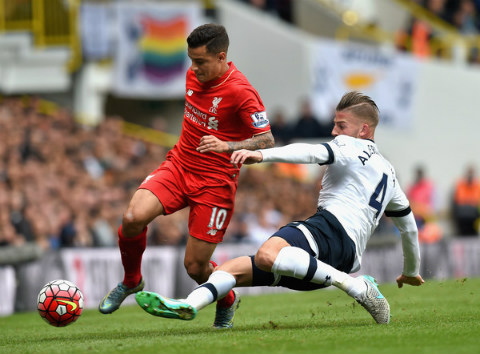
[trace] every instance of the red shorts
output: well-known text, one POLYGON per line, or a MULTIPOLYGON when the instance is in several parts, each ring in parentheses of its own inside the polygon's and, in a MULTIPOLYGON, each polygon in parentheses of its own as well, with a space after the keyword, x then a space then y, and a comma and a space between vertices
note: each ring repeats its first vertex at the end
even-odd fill
POLYGON ((237 179, 218 179, 193 173, 183 169, 179 164, 167 159, 141 183, 138 189, 146 189, 154 193, 162 204, 166 215, 171 214, 186 207, 190 207, 188 226, 190 235, 196 238, 213 243, 221 243, 234 210, 234 202, 237 185, 237 179))

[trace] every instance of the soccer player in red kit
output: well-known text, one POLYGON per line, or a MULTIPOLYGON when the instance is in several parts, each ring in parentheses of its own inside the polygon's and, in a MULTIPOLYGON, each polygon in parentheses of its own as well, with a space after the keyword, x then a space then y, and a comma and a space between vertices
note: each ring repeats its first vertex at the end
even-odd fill
MULTIPOLYGON (((274 141, 263 103, 257 92, 233 63, 227 61, 229 38, 223 25, 207 24, 195 28, 187 39, 189 56, 192 63, 186 75, 186 89, 183 125, 179 140, 168 153, 165 161, 145 179, 134 194, 124 215, 118 233, 122 262, 125 273, 124 280, 105 296, 99 306, 99 311, 106 314, 116 311, 127 296, 144 289, 144 282, 141 272, 142 255, 146 247, 147 225, 157 216, 170 214, 189 206, 190 210, 188 225, 189 232, 184 259, 184 265, 190 277, 200 284, 206 281, 216 265, 210 259, 217 245, 221 242, 234 210, 234 200, 238 181, 239 169, 230 163, 231 152, 241 149, 253 150, 273 147, 274 141)), ((233 317, 239 302, 238 294, 232 290, 222 299, 217 302, 217 311, 214 324, 214 328, 229 328, 233 326, 233 317)))

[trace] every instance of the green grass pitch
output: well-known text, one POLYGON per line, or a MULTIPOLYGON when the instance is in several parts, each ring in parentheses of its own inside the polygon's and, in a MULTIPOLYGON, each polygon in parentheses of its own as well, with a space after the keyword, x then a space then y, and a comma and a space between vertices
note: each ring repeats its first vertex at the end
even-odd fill
POLYGON ((405 286, 400 290, 393 284, 380 285, 380 289, 390 302, 392 316, 390 325, 377 325, 365 310, 344 293, 336 289, 310 292, 297 292, 243 297, 235 319, 235 328, 221 331, 211 329, 214 313, 213 304, 201 311, 193 321, 182 321, 152 317, 137 306, 124 306, 111 315, 103 315, 95 310, 85 310, 75 324, 62 328, 52 327, 45 323, 36 312, 16 314, 11 316, 0 318, 0 353, 10 354, 21 353, 70 353, 194 353, 198 354, 233 353, 398 353, 480 353, 480 278, 440 281, 429 280, 420 287, 405 286))

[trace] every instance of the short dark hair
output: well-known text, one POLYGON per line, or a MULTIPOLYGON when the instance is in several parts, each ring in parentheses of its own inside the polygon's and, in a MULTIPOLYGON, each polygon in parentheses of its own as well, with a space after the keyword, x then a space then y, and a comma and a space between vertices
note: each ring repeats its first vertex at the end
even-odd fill
POLYGON ((347 110, 351 111, 354 115, 362 119, 366 120, 374 127, 378 126, 379 120, 379 110, 375 102, 368 96, 356 91, 352 91, 343 95, 341 99, 336 108, 336 111, 342 111, 347 110))
POLYGON ((187 39, 187 41, 189 48, 197 48, 201 46, 205 45, 208 53, 216 54, 222 52, 227 52, 229 45, 229 39, 228 35, 224 26, 216 24, 204 24, 194 29, 190 34, 187 39))

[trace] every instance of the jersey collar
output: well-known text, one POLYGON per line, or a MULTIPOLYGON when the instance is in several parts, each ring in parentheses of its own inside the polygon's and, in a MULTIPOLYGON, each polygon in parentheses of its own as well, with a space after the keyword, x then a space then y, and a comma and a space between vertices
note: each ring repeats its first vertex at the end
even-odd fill
POLYGON ((212 88, 220 86, 229 79, 229 78, 233 72, 237 70, 233 62, 228 62, 229 69, 219 78, 201 84, 206 88, 212 88))

